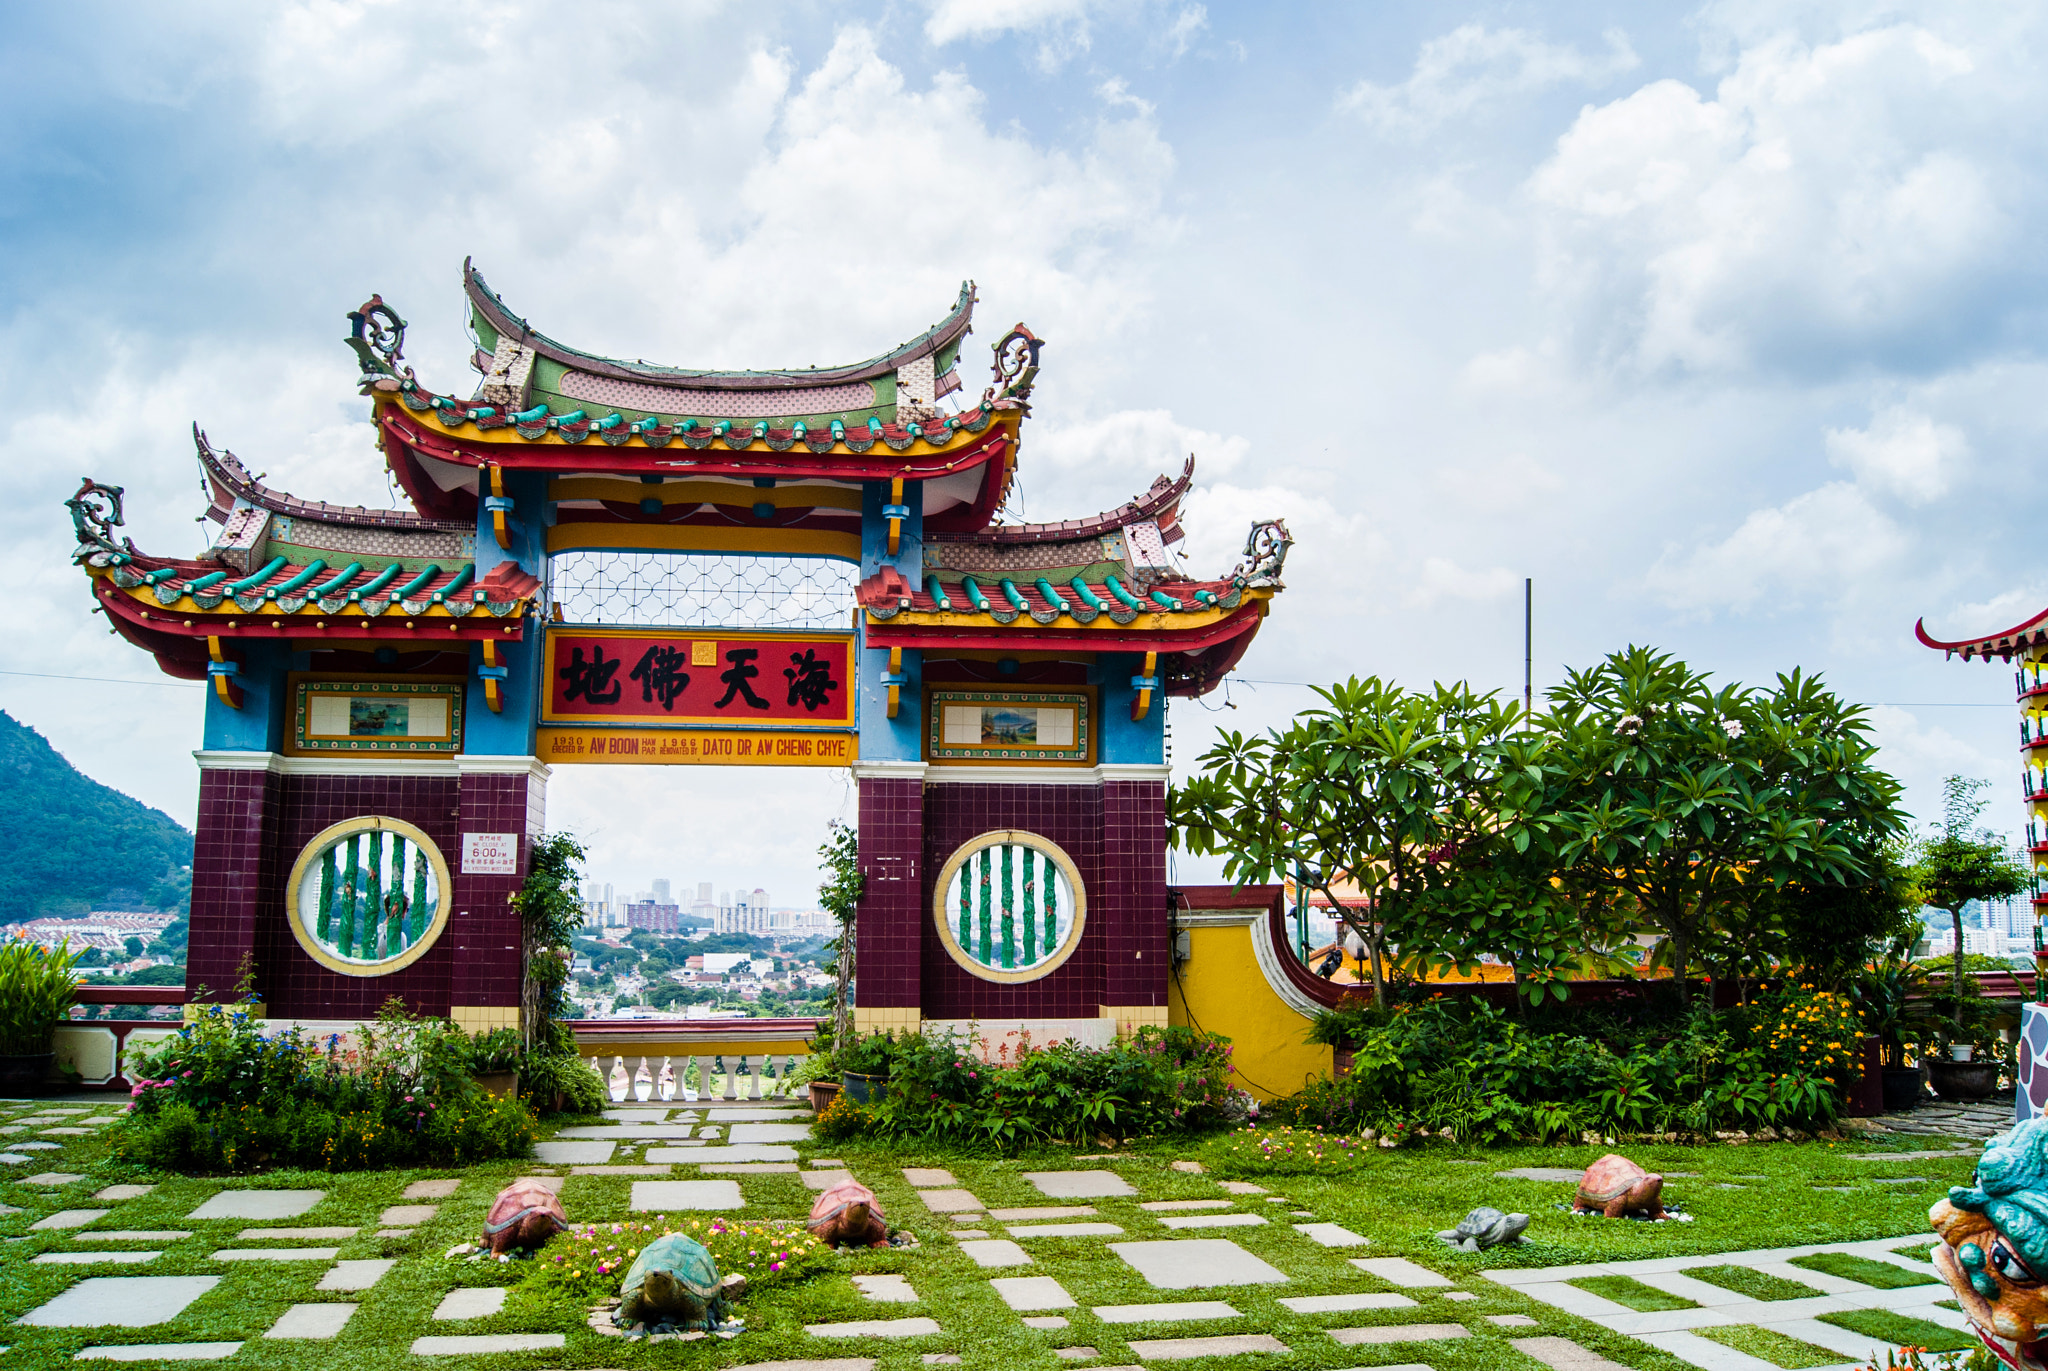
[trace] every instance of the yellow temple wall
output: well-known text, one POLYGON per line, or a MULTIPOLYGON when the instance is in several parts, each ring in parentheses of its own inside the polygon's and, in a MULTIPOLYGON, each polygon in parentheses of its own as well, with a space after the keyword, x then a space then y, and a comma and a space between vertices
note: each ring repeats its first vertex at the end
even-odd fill
POLYGON ((1186 955, 1178 957, 1169 989, 1169 1020, 1231 1039, 1234 1084, 1263 1101, 1290 1094, 1317 1077, 1332 1073, 1333 1048, 1305 1041, 1313 1016, 1298 992, 1264 968, 1257 937, 1265 931, 1264 910, 1208 913, 1197 911, 1181 920, 1186 955))

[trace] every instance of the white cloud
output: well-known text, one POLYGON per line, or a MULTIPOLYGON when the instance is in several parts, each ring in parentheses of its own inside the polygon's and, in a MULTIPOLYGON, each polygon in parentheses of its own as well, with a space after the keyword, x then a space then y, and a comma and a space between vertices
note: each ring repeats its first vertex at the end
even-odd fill
POLYGON ((1812 47, 1785 36, 1748 48, 1710 99, 1675 79, 1656 81, 1613 103, 1586 108, 1527 184, 1544 239, 1546 285, 1576 316, 1580 347, 1591 356, 1642 371, 1718 372, 1763 367, 1800 374, 1828 374, 1868 361, 1911 368, 1944 349, 1974 350, 1998 330, 1989 322, 2016 307, 2015 206, 2038 197, 2028 163, 2007 164, 2001 139, 1984 137, 1986 118, 2025 122, 2036 97, 2011 81, 1985 79, 1972 52, 1914 24, 1894 24, 1812 47))
POLYGON ((1169 410, 1122 410, 1090 421, 1060 422, 1049 418, 1035 419, 1025 437, 1033 466, 1041 462, 1064 473, 1085 472, 1096 487, 1136 483, 1132 490, 1142 490, 1157 475, 1177 476, 1188 456, 1195 456, 1198 477, 1206 481, 1231 472, 1251 450, 1247 438, 1210 433, 1176 421, 1169 410))
POLYGON ((1501 513, 1513 511, 1530 518, 1536 498, 1548 496, 1564 488, 1564 478, 1524 453, 1516 452, 1478 467, 1445 467, 1435 473, 1435 484, 1463 510, 1481 509, 1501 513))
POLYGON ((1924 504, 1948 492, 1954 471, 1970 453, 1967 436, 1959 429, 1897 405, 1879 411, 1865 429, 1831 428, 1825 433, 1829 460, 1854 472, 1860 485, 1887 491, 1913 504, 1924 504))
POLYGON ((1404 595, 1404 602, 1412 608, 1430 608, 1449 600, 1484 602, 1503 598, 1520 587, 1522 578, 1507 569, 1497 567, 1481 570, 1468 569, 1447 558, 1433 556, 1424 559, 1418 574, 1413 577, 1404 595))
POLYGON ((1338 109, 1356 113, 1379 132, 1422 133, 1450 120, 1554 86, 1565 84, 1597 85, 1638 66, 1638 59, 1623 32, 1611 29, 1604 36, 1606 51, 1589 54, 1570 44, 1554 44, 1529 31, 1515 28, 1491 29, 1480 23, 1467 23, 1422 45, 1409 78, 1396 86, 1362 80, 1339 96, 1338 109))
POLYGON ((1749 608, 1767 598, 1775 609, 1816 600, 1838 601, 1881 572, 1890 570, 1911 544, 1906 532, 1871 504, 1860 489, 1846 482, 1831 482, 1778 506, 1753 512, 1725 539, 1678 559, 1669 553, 1648 572, 1649 585, 1667 604, 1680 609, 1749 608))
POLYGON ((1209 27, 1206 6, 1194 4, 1176 12, 1162 37, 1176 59, 1186 54, 1198 34, 1209 27))

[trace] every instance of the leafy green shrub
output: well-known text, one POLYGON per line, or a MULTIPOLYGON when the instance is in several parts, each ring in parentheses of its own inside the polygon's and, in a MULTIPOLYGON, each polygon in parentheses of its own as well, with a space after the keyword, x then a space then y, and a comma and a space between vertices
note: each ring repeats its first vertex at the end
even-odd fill
POLYGON ((1815 1076, 1844 1090, 1861 1078, 1863 1024, 1861 1015, 1850 996, 1805 985, 1791 985, 1766 999, 1760 1006, 1756 1021, 1750 1025, 1749 1045, 1762 1051, 1765 1062, 1776 1072, 1815 1076))
POLYGON ((1352 1047, 1352 1069, 1343 1078, 1319 1081, 1264 1108, 1266 1118, 1338 1132, 1387 1131, 1398 1122, 1463 1141, 1563 1140, 1588 1131, 1650 1133, 1823 1126, 1837 1117, 1848 1079, 1836 1066, 1818 1062, 1788 1035, 1773 1049, 1771 1024, 1787 1023, 1827 1052, 1853 1010, 1843 998, 1799 991, 1781 1011, 1768 1008, 1718 1014, 1702 1007, 1677 1015, 1647 996, 1641 1006, 1591 1009, 1577 1021, 1556 1009, 1523 1021, 1480 1001, 1454 1001, 1438 997, 1381 1011, 1349 1011, 1320 1019, 1313 1035, 1352 1047))
POLYGON ((1233 1175, 1340 1175, 1359 1169, 1374 1145, 1343 1134, 1328 1134, 1317 1128, 1298 1129, 1284 1125, 1276 1129, 1248 1128, 1232 1133, 1212 1151, 1219 1171, 1233 1175))
POLYGON ((838 1048, 835 1054, 838 1067, 842 1073, 885 1077, 890 1076, 898 1045, 893 1032, 877 1032, 864 1035, 849 1036, 838 1048))
POLYGON ((560 1113, 574 1115, 598 1115, 610 1104, 605 1085, 585 1060, 577 1055, 549 1053, 527 1056, 520 1065, 520 1088, 522 1099, 534 1113, 555 1112, 556 1100, 560 1100, 560 1113))
POLYGON ((748 1277, 748 1293, 794 1283, 817 1273, 830 1263, 832 1251, 795 1220, 766 1221, 701 1218, 669 1220, 659 1215, 652 1221, 577 1225, 554 1236, 539 1252, 519 1288, 539 1297, 561 1297, 585 1306, 618 1294, 623 1276, 644 1246, 669 1233, 681 1233, 705 1245, 722 1277, 740 1273, 748 1277))
POLYGON ((535 1132, 533 1117, 515 1100, 492 1100, 470 1077, 471 1049, 467 1036, 442 1021, 419 1019, 393 1004, 346 1049, 338 1035, 315 1041, 294 1028, 268 1037, 240 1006, 209 1006, 174 1037, 140 1059, 129 1116, 111 1132, 114 1155, 139 1164, 181 1171, 247 1171, 288 1165, 343 1170, 424 1164, 451 1165, 529 1153, 535 1132))
POLYGON ((80 957, 66 946, 49 950, 39 944, 19 938, 0 943, 0 1055, 38 1055, 51 1051, 54 1028, 65 1017, 75 998, 76 980, 73 969, 80 957))

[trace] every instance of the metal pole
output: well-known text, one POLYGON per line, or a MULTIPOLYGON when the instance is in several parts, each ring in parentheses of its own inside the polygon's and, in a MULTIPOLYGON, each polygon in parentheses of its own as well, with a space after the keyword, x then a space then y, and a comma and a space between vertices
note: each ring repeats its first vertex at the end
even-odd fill
POLYGON ((1533 682, 1532 659, 1533 627, 1533 578, 1525 578, 1525 715, 1533 714, 1533 682))

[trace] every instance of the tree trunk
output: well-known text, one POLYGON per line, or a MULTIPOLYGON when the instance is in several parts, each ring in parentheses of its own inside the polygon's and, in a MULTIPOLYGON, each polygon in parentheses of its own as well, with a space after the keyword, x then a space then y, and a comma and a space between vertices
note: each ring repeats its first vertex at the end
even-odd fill
POLYGON ((854 953, 853 918, 843 921, 835 966, 834 1039, 835 1045, 843 1045, 848 1037, 849 1031, 847 1002, 853 969, 854 953))
POLYGON ((1953 1022, 1959 1034, 1962 1024, 1963 935, 1962 910, 1960 905, 1950 911, 1955 939, 1952 958, 1952 991, 1955 998, 1953 1013, 1953 1022))
POLYGON ((1673 920, 1672 936, 1674 973, 1678 983, 1682 1008, 1689 1008, 1689 984, 1688 969, 1690 948, 1686 930, 1681 920, 1673 920))

